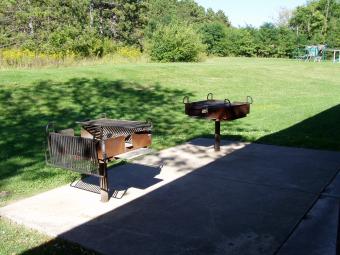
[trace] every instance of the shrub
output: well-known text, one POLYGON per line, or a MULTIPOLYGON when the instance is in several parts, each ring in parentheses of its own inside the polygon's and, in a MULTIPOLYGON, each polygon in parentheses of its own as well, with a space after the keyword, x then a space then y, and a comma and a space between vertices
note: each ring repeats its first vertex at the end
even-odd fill
POLYGON ((118 43, 114 41, 113 40, 108 38, 104 38, 102 41, 103 55, 104 56, 110 54, 112 54, 116 52, 118 47, 118 43))
POLYGON ((0 67, 12 66, 15 67, 31 67, 35 66, 58 65, 63 64, 66 62, 74 62, 76 55, 72 52, 67 51, 67 52, 63 54, 59 53, 51 53, 51 54, 35 52, 27 49, 17 49, 6 49, 0 50, 0 67))
POLYGON ((142 55, 141 51, 138 49, 134 47, 131 47, 125 46, 117 49, 117 54, 120 56, 131 59, 137 59, 141 57, 142 55))
POLYGON ((225 44, 226 50, 228 55, 231 56, 241 56, 250 57, 255 56, 256 50, 256 45, 254 41, 253 37, 250 32, 246 29, 242 29, 228 28, 227 33, 225 44))
POLYGON ((221 56, 226 56, 227 52, 225 43, 226 39, 226 26, 218 22, 214 22, 212 23, 208 23, 204 24, 200 30, 200 32, 202 35, 202 42, 207 45, 206 50, 207 54, 211 54, 221 56))
POLYGON ((200 37, 191 25, 175 23, 170 23, 169 25, 161 26, 156 30, 147 46, 152 60, 164 62, 190 62, 199 60, 199 56, 204 50, 204 46, 201 41, 200 37))

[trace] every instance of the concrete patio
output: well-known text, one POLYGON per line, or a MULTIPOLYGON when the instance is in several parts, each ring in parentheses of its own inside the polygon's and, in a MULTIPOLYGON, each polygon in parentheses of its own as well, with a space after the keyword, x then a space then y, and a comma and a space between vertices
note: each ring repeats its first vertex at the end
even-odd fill
POLYGON ((223 141, 221 151, 217 153, 213 151, 213 141, 209 139, 197 139, 188 143, 161 151, 152 155, 148 155, 129 164, 119 166, 109 171, 109 184, 112 191, 112 197, 108 203, 101 203, 95 187, 96 179, 91 178, 55 189, 14 203, 0 209, 0 215, 52 236, 57 236, 75 242, 104 254, 310 254, 336 254, 336 247, 339 236, 338 231, 340 189, 340 179, 338 175, 340 168, 340 153, 257 144, 223 141), (81 190, 85 186, 95 192, 81 190))

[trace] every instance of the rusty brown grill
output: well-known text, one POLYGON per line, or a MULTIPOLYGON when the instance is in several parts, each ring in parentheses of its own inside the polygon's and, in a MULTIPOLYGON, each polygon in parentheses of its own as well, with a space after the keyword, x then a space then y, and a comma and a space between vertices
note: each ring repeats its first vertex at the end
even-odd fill
POLYGON ((126 136, 126 141, 131 142, 131 135, 134 133, 151 133, 152 128, 152 124, 147 122, 129 121, 115 120, 104 118, 100 118, 102 119, 83 121, 85 122, 79 122, 86 131, 87 131, 97 139, 102 140, 108 139, 113 137, 126 136))
POLYGON ((185 114, 191 117, 209 119, 215 121, 215 143, 214 147, 216 151, 220 151, 220 121, 230 121, 245 117, 249 114, 250 110, 250 106, 253 102, 253 99, 248 95, 246 102, 232 102, 228 99, 222 100, 213 100, 213 94, 209 93, 207 96, 207 100, 193 102, 189 102, 189 97, 184 97, 183 102, 185 106, 185 114))
POLYGON ((81 125, 81 136, 74 136, 74 129, 67 129, 56 132, 51 124, 46 126, 47 136, 46 164, 88 175, 92 175, 100 177, 100 183, 101 197, 102 201, 108 201, 107 163, 115 159, 121 154, 141 148, 149 147, 151 144, 151 138, 152 124, 148 122, 131 121, 123 120, 116 120, 104 118, 99 119, 76 122, 81 125))

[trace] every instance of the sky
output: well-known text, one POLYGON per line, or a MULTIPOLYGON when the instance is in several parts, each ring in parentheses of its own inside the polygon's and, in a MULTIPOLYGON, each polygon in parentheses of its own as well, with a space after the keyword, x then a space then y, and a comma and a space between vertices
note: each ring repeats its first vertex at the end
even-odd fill
POLYGON ((195 1, 206 8, 211 8, 216 11, 220 9, 224 11, 228 17, 231 22, 233 26, 240 26, 251 25, 255 27, 261 26, 265 22, 273 22, 275 18, 277 18, 280 8, 284 8, 293 9, 298 6, 306 3, 306 0, 197 0, 195 1))

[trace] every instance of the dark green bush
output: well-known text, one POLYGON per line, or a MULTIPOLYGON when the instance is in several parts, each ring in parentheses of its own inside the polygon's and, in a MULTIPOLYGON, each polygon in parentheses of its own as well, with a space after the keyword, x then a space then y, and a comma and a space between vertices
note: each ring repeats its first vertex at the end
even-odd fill
POLYGON ((153 60, 163 62, 185 62, 198 61, 200 53, 204 52, 204 46, 202 43, 199 35, 191 25, 175 23, 171 23, 171 24, 159 27, 154 33, 147 46, 150 55, 153 60))
POLYGON ((226 27, 225 25, 220 23, 221 22, 214 22, 210 23, 205 23, 200 30, 200 32, 202 36, 202 42, 207 46, 205 51, 209 54, 220 56, 227 56, 228 54, 227 49, 225 44, 226 38, 226 27))
POLYGON ((226 38, 225 43, 226 51, 228 56, 240 56, 251 57, 256 55, 256 45, 253 37, 251 33, 247 29, 243 29, 229 28, 226 33, 226 38))

